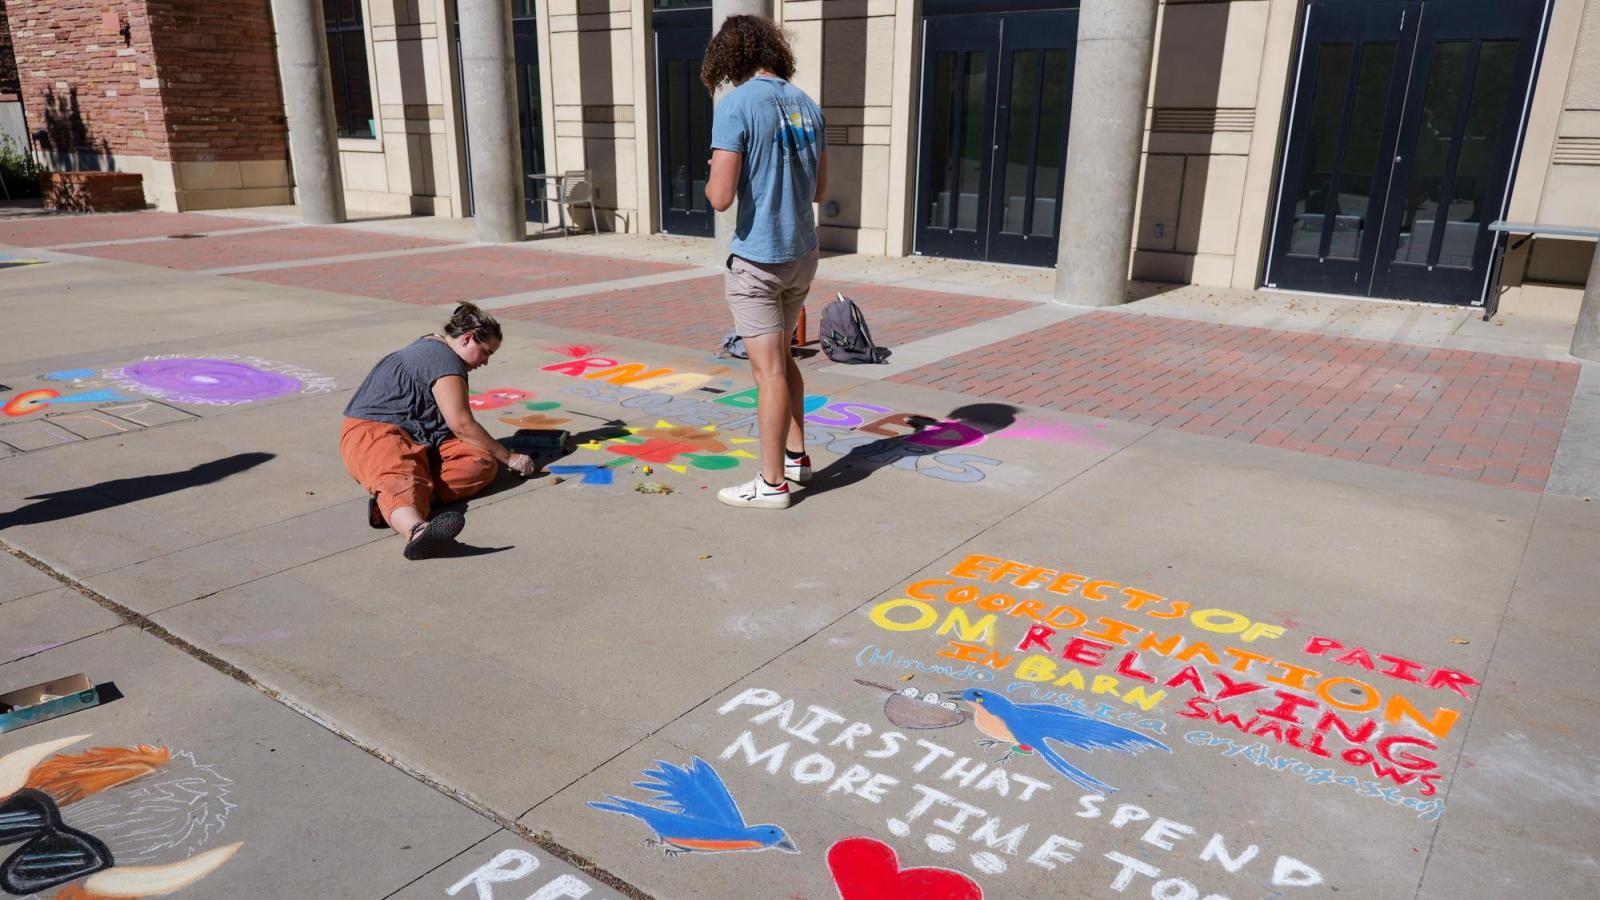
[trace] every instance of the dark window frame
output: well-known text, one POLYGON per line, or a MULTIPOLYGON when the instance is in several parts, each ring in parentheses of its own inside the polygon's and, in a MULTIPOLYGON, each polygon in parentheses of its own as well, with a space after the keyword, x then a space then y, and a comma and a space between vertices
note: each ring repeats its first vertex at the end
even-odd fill
POLYGON ((330 77, 333 90, 337 135, 339 139, 376 140, 376 111, 372 96, 372 80, 367 50, 367 37, 361 0, 322 0, 330 77), (351 118, 357 109, 355 95, 365 90, 361 103, 369 114, 363 122, 351 118), (354 82, 349 66, 351 49, 357 52, 361 67, 354 82))

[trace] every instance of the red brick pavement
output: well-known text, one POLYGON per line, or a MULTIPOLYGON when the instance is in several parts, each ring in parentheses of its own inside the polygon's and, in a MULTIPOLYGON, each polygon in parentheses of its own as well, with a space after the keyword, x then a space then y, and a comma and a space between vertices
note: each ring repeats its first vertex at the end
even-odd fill
POLYGON ((1170 428, 1326 456, 1530 490, 1544 488, 1580 370, 1574 364, 1490 354, 1216 324, 1161 317, 1103 312, 1084 315, 1000 344, 989 345, 888 379, 1034 406, 1170 428))
POLYGON ((440 246, 447 246, 450 242, 417 237, 326 227, 295 227, 270 231, 228 234, 143 243, 109 245, 68 251, 76 254, 190 271, 203 269, 285 262, 302 259, 440 246))
POLYGON ((459 251, 447 251, 390 259, 342 262, 241 274, 236 277, 279 284, 419 304, 443 304, 681 270, 686 267, 676 264, 535 251, 512 247, 465 247, 459 251))
MULTIPOLYGON (((529 320, 551 325, 710 351, 731 328, 732 320, 724 300, 722 276, 714 276, 620 292, 604 293, 498 310, 500 318, 529 320)), ((815 342, 823 306, 840 290, 860 304, 867 315, 876 342, 889 348, 1004 315, 1031 306, 1026 302, 984 298, 883 285, 852 284, 822 280, 815 283, 808 299, 809 338, 815 342)), ((831 364, 820 352, 805 361, 811 368, 831 364)))
POLYGON ((274 222, 192 213, 170 213, 150 211, 114 214, 44 216, 0 221, 0 244, 30 247, 45 247, 62 244, 158 237, 183 233, 197 233, 266 226, 274 222))

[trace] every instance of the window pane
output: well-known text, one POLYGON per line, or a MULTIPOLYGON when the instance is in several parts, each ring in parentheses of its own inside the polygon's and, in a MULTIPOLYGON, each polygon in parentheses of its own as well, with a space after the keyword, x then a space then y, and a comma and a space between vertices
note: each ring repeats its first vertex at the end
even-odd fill
POLYGON ((1032 216, 1029 233, 1034 236, 1055 237, 1061 188, 1060 175, 1063 166, 1067 139, 1066 124, 1070 106, 1068 85, 1071 74, 1071 54, 1065 50, 1051 50, 1044 53, 1044 75, 1036 157, 1032 216))
POLYGON ((1356 95, 1335 204, 1332 235, 1327 257, 1340 259, 1356 259, 1359 253, 1361 238, 1368 220, 1379 150, 1397 48, 1393 43, 1365 45, 1361 50, 1356 95))
POLYGON ((1482 45, 1468 113, 1468 120, 1459 151, 1459 157, 1446 216, 1445 230, 1437 265, 1471 268, 1482 221, 1498 214, 1498 210, 1484 210, 1484 204, 1492 189, 1490 180, 1511 95, 1512 78, 1518 50, 1517 41, 1491 41, 1482 45))
POLYGON ((686 96, 688 73, 686 60, 675 59, 668 62, 668 108, 678 114, 669 115, 668 152, 668 164, 671 182, 671 208, 675 210, 689 209, 690 174, 685 152, 688 148, 687 117, 674 109, 686 96))
POLYGON ((1030 158, 1034 143, 1033 131, 1037 117, 1036 96, 1040 50, 1021 50, 1013 54, 1009 108, 1004 165, 1001 232, 1011 234, 1025 234, 1028 200, 1027 188, 1030 158))
POLYGON ((1399 262, 1427 264, 1441 199, 1458 110, 1462 97, 1462 85, 1465 68, 1472 45, 1470 41, 1440 42, 1434 48, 1411 170, 1405 194, 1395 259, 1399 262))
POLYGON ((1307 147, 1295 197, 1294 220, 1289 249, 1291 255, 1318 256, 1332 187, 1333 170, 1354 48, 1352 44, 1326 44, 1320 47, 1312 108, 1306 135, 1307 147))
POLYGON ((367 68, 366 41, 361 14, 360 0, 322 0, 338 136, 342 138, 375 138, 370 82, 367 68))
MULTIPOLYGON (((345 98, 347 105, 347 126, 350 132, 341 136, 357 138, 374 138, 372 103, 369 78, 366 63, 365 41, 363 35, 358 32, 345 34, 342 44, 346 85, 345 98)), ((336 88, 335 94, 336 100, 340 93, 336 88)))
POLYGON ((689 114, 689 130, 688 165, 691 172, 689 202, 691 208, 703 211, 710 211, 709 201, 705 197, 705 188, 709 175, 709 137, 711 129, 710 120, 712 112, 710 95, 696 75, 701 69, 704 60, 698 58, 687 61, 687 71, 689 114))
POLYGON ((934 63, 934 106, 931 127, 927 133, 931 142, 930 153, 927 221, 928 227, 948 228, 950 223, 951 195, 948 170, 955 133, 952 123, 955 117, 953 109, 957 99, 954 93, 955 66, 959 54, 952 52, 937 53, 934 63))
POLYGON ((985 102, 988 92, 988 54, 984 52, 970 52, 968 56, 967 74, 962 129, 964 139, 957 165, 956 229, 976 231, 977 223, 986 137, 983 133, 983 118, 985 102))

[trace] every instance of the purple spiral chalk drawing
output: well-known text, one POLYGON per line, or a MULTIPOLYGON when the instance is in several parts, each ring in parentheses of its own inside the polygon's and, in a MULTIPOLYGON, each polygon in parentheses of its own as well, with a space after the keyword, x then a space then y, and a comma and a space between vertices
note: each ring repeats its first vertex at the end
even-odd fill
POLYGON ((298 379, 258 369, 245 364, 206 358, 180 358, 176 359, 146 361, 126 366, 123 373, 126 378, 151 391, 169 394, 175 399, 187 398, 201 402, 249 403, 299 391, 303 385, 298 379))

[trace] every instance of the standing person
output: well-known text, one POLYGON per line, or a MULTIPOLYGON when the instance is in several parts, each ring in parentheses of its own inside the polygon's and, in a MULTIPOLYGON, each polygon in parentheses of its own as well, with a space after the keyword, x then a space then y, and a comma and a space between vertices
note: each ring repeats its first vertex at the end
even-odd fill
POLYGON ((468 403, 468 372, 486 364, 502 343, 502 332, 497 320, 469 302, 457 306, 440 334, 427 335, 384 357, 371 371, 347 405, 340 440, 340 453, 346 469, 369 493, 369 524, 380 529, 386 524, 406 539, 403 556, 410 561, 429 557, 451 543, 465 525, 461 512, 446 511, 429 518, 432 502, 453 503, 479 493, 493 481, 501 463, 525 476, 535 469, 529 456, 510 452, 477 422, 468 403))
POLYGON ((812 204, 821 200, 827 184, 827 164, 823 115, 815 102, 789 82, 795 71, 794 54, 783 32, 767 18, 728 16, 706 49, 701 75, 703 83, 713 92, 725 82, 735 86, 716 106, 713 124, 711 169, 705 192, 713 208, 722 212, 738 197, 737 222, 725 273, 725 293, 739 336, 743 339, 757 384, 761 471, 752 481, 719 491, 720 502, 738 507, 783 508, 790 506, 789 479, 802 484, 812 474, 803 439, 803 378, 790 353, 790 340, 818 265, 818 244, 812 204))

